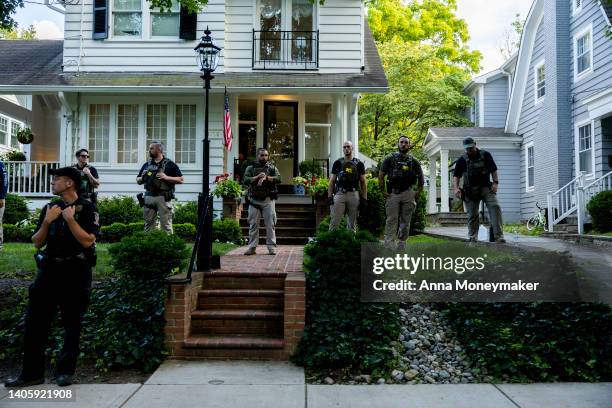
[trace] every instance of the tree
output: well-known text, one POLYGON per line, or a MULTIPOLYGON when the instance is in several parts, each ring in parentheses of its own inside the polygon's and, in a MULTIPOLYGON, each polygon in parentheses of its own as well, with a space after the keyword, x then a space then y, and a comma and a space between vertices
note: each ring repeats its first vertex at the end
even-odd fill
POLYGON ((505 60, 509 59, 518 49, 520 45, 520 41, 524 27, 524 20, 522 20, 518 12, 511 24, 511 28, 509 30, 508 28, 504 30, 504 36, 502 44, 499 48, 501 54, 505 60))
MULTIPOLYGON (((469 39, 466 23, 455 16, 456 0, 429 0, 405 2, 400 0, 375 0, 369 9, 368 17, 389 83, 389 93, 382 95, 378 94, 364 95, 360 101, 360 150, 375 159, 380 159, 394 149, 400 133, 408 135, 413 145, 421 144, 429 127, 438 126, 467 126, 471 123, 459 113, 472 103, 461 91, 465 83, 479 68, 481 54, 468 48, 466 44, 469 39)), ((414 154, 421 155, 419 149, 414 154)))
POLYGON ((19 29, 16 27, 12 29, 0 29, 0 39, 5 40, 32 40, 37 39, 37 34, 35 29, 33 25, 31 25, 25 29, 19 29))
POLYGON ((11 29, 17 26, 15 20, 11 17, 16 11, 17 7, 23 8, 24 6, 23 0, 2 0, 0 3, 0 29, 11 29))

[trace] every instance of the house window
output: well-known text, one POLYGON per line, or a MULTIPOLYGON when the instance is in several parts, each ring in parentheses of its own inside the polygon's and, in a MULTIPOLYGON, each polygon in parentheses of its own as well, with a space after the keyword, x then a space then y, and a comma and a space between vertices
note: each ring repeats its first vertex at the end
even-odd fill
POLYGON ((575 45, 574 49, 575 53, 575 77, 577 78, 588 73, 588 72, 592 71, 592 27, 590 27, 575 37, 575 45))
POLYGON ((305 107, 305 160, 320 159, 325 159, 329 158, 330 152, 330 144, 331 116, 331 105, 320 103, 307 103, 305 107))
POLYGON ((578 142, 579 170, 587 174, 593 174, 593 139, 592 124, 587 124, 578 128, 578 142))
POLYGON ((8 145, 9 142, 8 137, 8 120, 4 117, 0 116, 0 144, 8 145))
POLYGON ((141 0, 113 0, 113 35, 116 37, 128 37, 141 38, 142 34, 142 5, 141 0))
POLYGON ((535 84, 536 82, 535 91, 535 99, 536 103, 541 102, 544 97, 546 92, 545 81, 545 65, 543 61, 535 66, 535 84))
POLYGON ((175 130, 175 160, 177 163, 188 164, 192 164, 196 163, 196 105, 176 105, 175 130))
POLYGON ((21 128, 22 127, 20 123, 13 121, 11 123, 11 131, 10 146, 15 149, 19 149, 20 148, 20 144, 17 138, 17 134, 18 132, 21 128))
POLYGON ((526 145, 526 191, 533 191, 534 189, 535 170, 534 161, 534 148, 533 144, 526 145))
POLYGON ((128 163, 138 163, 138 142, 139 120, 139 106, 134 104, 119 104, 117 110, 117 163, 125 164, 128 163))
MULTIPOLYGON (((146 108, 146 143, 147 149, 152 141, 160 141, 166 148, 168 140, 167 135, 168 128, 167 130, 167 105, 159 104, 148 104, 146 108)), ((147 156, 148 158, 148 151, 147 156)))
POLYGON ((100 162, 105 163, 109 162, 109 140, 110 118, 110 104, 93 104, 89 106, 89 114, 88 121, 89 125, 88 134, 88 143, 91 160, 93 162, 100 162))
POLYGON ((572 0, 573 4, 573 12, 576 13, 582 10, 582 4, 583 0, 572 0))
POLYGON ((162 13, 160 12, 158 8, 151 10, 151 37, 176 37, 179 35, 180 5, 178 2, 173 2, 171 9, 162 13))

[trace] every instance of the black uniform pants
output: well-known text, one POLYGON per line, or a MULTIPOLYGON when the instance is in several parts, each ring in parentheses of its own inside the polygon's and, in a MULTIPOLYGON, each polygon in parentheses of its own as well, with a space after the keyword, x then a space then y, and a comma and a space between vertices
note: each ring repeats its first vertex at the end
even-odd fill
POLYGON ((24 353, 22 377, 28 379, 40 378, 44 377, 45 367, 45 350, 47 346, 50 329, 59 308, 61 323, 65 331, 63 347, 58 357, 55 371, 57 375, 64 374, 70 375, 74 374, 79 350, 79 341, 82 318, 89 304, 91 285, 91 267, 80 261, 47 265, 40 269, 35 280, 29 287, 29 295, 25 325, 24 353))

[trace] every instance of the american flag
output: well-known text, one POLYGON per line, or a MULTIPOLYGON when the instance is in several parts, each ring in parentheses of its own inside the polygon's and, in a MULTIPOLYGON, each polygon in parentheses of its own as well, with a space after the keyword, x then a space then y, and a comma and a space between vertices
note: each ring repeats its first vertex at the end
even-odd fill
POLYGON ((232 134, 230 118, 229 104, 229 100, 226 88, 225 90, 224 101, 224 143, 228 151, 232 151, 232 138, 233 138, 232 134))

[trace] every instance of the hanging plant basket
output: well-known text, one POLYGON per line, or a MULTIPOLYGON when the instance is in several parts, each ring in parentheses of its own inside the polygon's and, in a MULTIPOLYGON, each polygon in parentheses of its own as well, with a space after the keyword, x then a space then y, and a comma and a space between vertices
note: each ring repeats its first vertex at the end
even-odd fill
POLYGON ((23 128, 18 130, 17 135, 17 140, 22 144, 31 144, 34 139, 34 135, 31 130, 30 128, 23 128))

